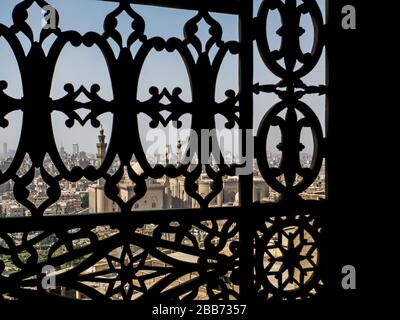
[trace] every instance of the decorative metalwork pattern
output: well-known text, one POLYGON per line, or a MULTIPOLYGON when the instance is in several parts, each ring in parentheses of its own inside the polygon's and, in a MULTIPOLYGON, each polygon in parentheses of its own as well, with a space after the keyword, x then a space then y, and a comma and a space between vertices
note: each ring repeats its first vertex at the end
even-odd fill
POLYGON ((4 262, 0 265, 0 294, 6 294, 10 297, 28 297, 35 294, 34 288, 41 288, 43 279, 46 275, 42 273, 43 266, 50 265, 57 269, 57 286, 88 299, 164 299, 169 301, 195 299, 237 299, 239 294, 234 288, 234 279, 238 279, 237 263, 238 257, 238 228, 235 222, 227 220, 206 220, 193 223, 185 220, 179 221, 163 222, 156 226, 148 224, 132 224, 115 228, 109 225, 93 227, 66 228, 55 231, 30 231, 18 233, 0 233, 0 252, 6 260, 12 262, 7 266, 14 271, 5 270, 4 262))
MULTIPOLYGON (((0 127, 10 126, 6 117, 11 111, 23 111, 23 123, 17 150, 9 166, 0 173, 0 185, 12 180, 15 199, 29 210, 31 217, 11 218, 0 220, 0 299, 28 299, 35 297, 63 296, 73 290, 74 298, 93 299, 165 299, 171 301, 201 299, 306 299, 317 293, 322 283, 319 270, 323 261, 320 214, 323 208, 320 201, 302 200, 299 194, 308 188, 319 174, 324 156, 324 139, 320 122, 312 109, 300 99, 309 94, 325 94, 325 86, 308 86, 301 80, 315 68, 321 56, 325 41, 323 18, 317 1, 311 0, 263 0, 256 18, 252 17, 252 1, 239 1, 187 2, 181 8, 196 10, 183 27, 183 38, 148 37, 145 21, 135 10, 135 1, 119 1, 117 8, 105 17, 103 33, 64 31, 58 27, 60 16, 56 14, 56 28, 42 28, 38 42, 27 22, 29 8, 34 5, 44 8, 49 4, 43 0, 24 0, 15 6, 12 15, 13 23, 10 27, 0 24, 0 35, 10 47, 17 61, 22 81, 23 99, 13 98, 6 93, 7 81, 0 81, 0 127), (263 116, 255 140, 255 158, 265 182, 283 196, 280 203, 255 204, 250 201, 253 185, 247 180, 240 180, 241 208, 207 208, 222 190, 224 176, 233 176, 242 163, 227 164, 220 150, 198 148, 202 143, 201 130, 215 130, 217 114, 226 118, 225 128, 252 128, 252 95, 261 92, 273 93, 281 99, 263 116), (93 166, 69 168, 63 161, 56 145, 51 115, 55 110, 69 117, 65 124, 71 128, 76 122, 100 128, 99 116, 112 113, 112 131, 105 158, 98 167, 93 166), (107 65, 112 87, 112 100, 106 100, 99 95, 100 85, 75 87, 66 82, 64 96, 58 99, 49 98, 57 62, 67 45, 99 48, 107 65), (178 165, 151 165, 144 150, 139 131, 139 114, 150 116, 150 128, 172 124, 181 127, 181 117, 187 114, 191 117, 191 134, 187 151, 178 165), (121 213, 49 217, 44 215, 45 210, 58 201, 61 195, 60 181, 75 182, 83 178, 93 181, 104 180, 105 195, 119 206, 121 213), (150 88, 150 98, 144 101, 138 100, 138 85, 142 67, 152 51, 178 54, 184 63, 190 80, 191 100, 186 102, 181 96, 182 89, 150 88), (200 210, 174 210, 130 213, 136 202, 146 195, 148 178, 158 179, 162 177, 184 177, 184 191, 198 202, 200 210), (215 97, 218 77, 222 63, 229 53, 240 58, 240 91, 226 90, 224 102, 217 102, 215 97), (257 42, 258 50, 267 68, 281 80, 275 84, 250 84, 253 43, 257 42), (240 20, 240 41, 224 41, 222 25, 212 16, 212 11, 238 15, 240 20), (280 128, 282 140, 278 147, 282 154, 279 166, 275 168, 268 162, 266 146, 271 127, 280 128), (283 26, 277 32, 282 41, 279 50, 271 50, 267 31, 269 12, 277 9, 283 26), (302 167, 300 162, 301 134, 304 128, 311 129, 314 145, 311 167, 302 167), (300 26, 301 15, 310 15, 314 26, 314 44, 310 52, 302 52, 299 39, 304 31, 300 26), (47 199, 37 204, 30 196, 29 186, 39 172, 47 189, 47 199), (42 288, 43 268, 47 265, 54 266, 58 288, 46 291, 42 288), (134 195, 125 202, 120 196, 118 185, 126 172, 134 184, 134 195), (131 31, 126 40, 118 30, 118 17, 124 12, 131 18, 131 31), (203 172, 212 180, 210 193, 201 195, 197 182, 203 172), (197 34, 200 21, 208 25, 209 39, 202 39, 197 34), (30 47, 26 54, 18 36, 21 32, 28 38, 30 47), (43 162, 45 158, 50 159, 58 174, 50 174, 43 162), (196 159, 220 158, 217 164, 202 164, 196 159), (43 44, 51 35, 54 39, 46 54, 43 44), (109 170, 117 157, 120 165, 113 173, 109 170), (30 167, 20 171, 25 158, 30 160, 30 167), (140 172, 131 166, 133 156, 140 166, 140 172), (79 115, 79 108, 89 111, 84 118, 79 115), (245 296, 245 286, 250 287, 250 296, 245 296), (87 98, 87 102, 78 101, 81 94, 87 98), (246 265, 254 274, 244 271, 246 265)), ((179 7, 179 1, 167 1, 155 5, 179 7)))
POLYGON ((307 86, 301 79, 312 71, 320 59, 323 47, 323 20, 321 12, 316 1, 303 1, 299 6, 296 0, 283 1, 277 0, 263 1, 259 9, 258 15, 255 21, 256 25, 256 40, 262 59, 271 72, 281 79, 277 84, 255 85, 254 92, 257 94, 261 92, 268 92, 275 93, 281 100, 266 113, 261 122, 257 135, 257 159, 261 173, 269 185, 280 193, 283 198, 295 198, 300 193, 308 188, 316 178, 320 170, 323 157, 323 136, 320 122, 315 114, 309 106, 299 99, 308 94, 324 94, 326 90, 325 86, 307 86), (277 168, 271 167, 268 161, 265 147, 267 142, 268 134, 272 127, 278 127, 281 132, 282 140, 278 147, 282 154, 280 163, 277 168), (266 28, 269 14, 273 10, 277 10, 281 18, 282 24, 277 33, 281 38, 281 47, 276 50, 271 50, 266 28), (300 152, 304 149, 304 145, 300 142, 301 131, 305 128, 311 128, 313 137, 314 149, 311 166, 307 168, 302 167, 300 161, 300 152), (305 31, 300 25, 300 19, 302 15, 310 15, 314 25, 314 42, 310 52, 303 52, 300 45, 300 38, 305 31), (297 174, 301 177, 300 181, 295 180, 297 174), (277 179, 282 174, 284 181, 277 179), (300 120, 297 113, 301 114, 300 120), (286 112, 284 116, 279 114, 286 112), (282 63, 278 62, 282 59, 282 63))
MULTIPOLYGON (((129 211, 135 202, 146 194, 146 177, 159 178, 166 174, 170 176, 186 176, 185 187, 188 194, 197 200, 202 207, 206 207, 209 203, 222 189, 222 176, 233 173, 233 169, 222 161, 217 170, 206 164, 205 169, 210 178, 214 180, 212 192, 203 199, 198 193, 196 182, 202 171, 201 163, 188 170, 192 159, 196 155, 199 160, 203 157, 201 148, 196 148, 196 152, 190 152, 190 144, 180 166, 150 166, 139 137, 138 120, 139 113, 146 114, 152 118, 151 127, 155 127, 161 122, 164 126, 173 121, 180 127, 179 118, 186 113, 192 114, 191 130, 200 138, 195 140, 201 144, 201 129, 215 129, 215 115, 222 114, 229 120, 226 126, 231 128, 237 120, 237 95, 232 91, 228 91, 226 100, 220 103, 215 102, 215 89, 218 71, 227 52, 238 54, 238 42, 226 42, 221 41, 222 27, 206 12, 198 12, 184 27, 185 39, 170 38, 166 41, 159 37, 148 38, 145 34, 145 25, 143 20, 125 0, 106 17, 104 24, 104 34, 99 34, 92 32, 82 35, 74 31, 63 32, 59 29, 42 29, 38 43, 34 42, 32 32, 26 22, 28 8, 33 1, 25 1, 15 7, 13 14, 14 24, 11 28, 2 27, 0 33, 8 42, 15 53, 21 72, 23 86, 25 95, 23 101, 12 99, 3 92, 7 85, 3 81, 1 99, 1 103, 8 106, 0 111, 3 119, 3 127, 9 125, 3 117, 8 113, 15 110, 22 110, 24 114, 24 124, 17 152, 10 166, 0 177, 2 182, 12 179, 15 183, 14 190, 16 199, 30 210, 33 215, 42 215, 45 209, 55 202, 60 195, 59 181, 63 178, 70 181, 76 181, 84 177, 92 180, 105 179, 105 191, 107 196, 118 204, 122 211, 129 211), (76 120, 83 125, 89 120, 94 127, 99 127, 100 123, 97 118, 108 111, 113 114, 113 128, 109 145, 104 161, 99 168, 89 166, 85 168, 75 167, 70 170, 64 164, 56 147, 52 130, 51 115, 52 111, 59 111, 68 116, 66 125, 71 128, 76 120), (65 84, 66 96, 54 101, 48 98, 57 61, 66 44, 91 47, 96 45, 102 52, 107 63, 112 84, 114 100, 110 101, 103 100, 98 94, 100 87, 94 84, 89 90, 83 86, 75 90, 72 84, 65 84), (138 102, 137 89, 141 69, 151 50, 172 52, 177 50, 186 64, 192 87, 192 102, 187 103, 180 98, 181 88, 175 88, 171 94, 165 87, 162 91, 155 87, 150 88, 151 99, 143 102, 138 102), (39 168, 44 181, 49 185, 48 194, 50 198, 37 208, 29 201, 26 187, 33 181, 34 168, 39 168), (125 167, 131 180, 136 184, 135 195, 126 203, 119 198, 117 184, 122 178, 125 167), (124 11, 132 18, 132 32, 124 45, 121 34, 117 30, 117 17, 124 11), (202 18, 210 27, 210 36, 203 50, 201 40, 196 35, 197 25, 202 18), (47 153, 60 173, 56 176, 49 176, 43 166, 43 159, 47 153), (26 57, 16 34, 22 31, 31 42, 31 48, 26 57), (32 167, 24 176, 18 177, 16 173, 26 155, 31 159, 32 167), (46 38, 52 34, 57 36, 46 57, 41 45, 46 38), (118 156, 120 160, 120 168, 112 175, 107 173, 113 161, 118 156), (142 175, 134 171, 129 163, 134 155, 143 171, 142 175), (82 120, 76 110, 83 108, 91 111, 82 120), (136 55, 132 56, 130 47, 137 42, 141 43, 136 55), (214 45, 219 49, 214 59, 210 60, 209 52, 214 45), (115 55, 109 42, 111 38, 121 50, 115 55), (80 94, 84 94, 90 101, 86 103, 75 101, 80 94), (161 111, 167 111, 171 114, 165 120, 161 115, 161 111), (202 105, 210 106, 211 113, 203 112, 202 105), (194 57, 187 46, 192 46, 198 54, 194 57), (171 102, 165 105, 160 102, 165 97, 171 102), (48 141, 44 145, 36 141, 48 141), (126 140, 126 135, 132 138, 126 140)), ((36 2, 43 8, 47 3, 43 1, 36 2)))
POLYGON ((321 230, 313 217, 309 215, 298 215, 294 216, 272 217, 265 222, 258 232, 259 236, 256 239, 256 287, 260 288, 259 293, 267 299, 296 299, 305 298, 317 293, 317 291, 322 285, 321 279, 318 275, 318 267, 320 256, 318 245, 321 230))

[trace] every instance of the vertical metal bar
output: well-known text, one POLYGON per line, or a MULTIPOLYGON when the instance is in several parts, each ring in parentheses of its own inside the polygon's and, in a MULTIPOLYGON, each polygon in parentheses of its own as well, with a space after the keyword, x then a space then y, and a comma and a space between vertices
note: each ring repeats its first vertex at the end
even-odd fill
MULTIPOLYGON (((334 119, 333 116, 334 115, 331 111, 332 101, 332 96, 330 93, 333 88, 328 89, 328 93, 326 97, 326 112, 325 121, 326 137, 327 137, 325 145, 325 167, 326 175, 325 182, 326 196, 328 200, 334 197, 335 193, 333 190, 334 188, 334 182, 335 176, 331 170, 330 159, 329 152, 330 154, 331 148, 329 147, 330 139, 331 134, 332 136, 333 123, 332 123, 334 119)), ((331 77, 333 74, 333 70, 330 69, 330 64, 331 50, 333 50, 329 41, 329 35, 331 32, 332 10, 332 1, 326 0, 326 8, 325 12, 327 21, 327 28, 325 36, 326 46, 325 69, 325 79, 327 87, 329 88, 331 83, 331 77)))
MULTIPOLYGON (((336 130, 335 125, 337 122, 335 118, 336 112, 332 112, 336 104, 334 100, 335 94, 332 94, 335 90, 335 71, 340 65, 335 61, 336 57, 335 47, 331 35, 337 33, 335 29, 338 18, 338 13, 337 0, 326 0, 325 4, 326 8, 325 13, 326 17, 325 44, 326 49, 325 66, 326 84, 328 88, 328 93, 326 96, 326 114, 325 118, 326 140, 324 145, 325 161, 325 170, 326 178, 325 182, 326 196, 331 205, 336 205, 337 187, 336 188, 338 175, 335 166, 337 162, 335 149, 335 145, 341 140, 336 137, 336 130), (329 68, 333 64, 336 68, 329 68)), ((335 252, 335 246, 330 242, 326 242, 325 250, 327 251, 325 264, 330 267, 325 269, 325 285, 327 292, 331 292, 333 286, 332 282, 337 282, 337 279, 332 281, 335 277, 331 266, 337 263, 336 259, 332 259, 332 256, 335 252)), ((328 227, 324 229, 325 239, 331 239, 336 228, 332 229, 332 223, 336 223, 335 210, 331 210, 326 215, 325 223, 328 227)), ((337 265, 333 269, 339 270, 337 265)))
POLYGON ((328 93, 326 99, 326 129, 327 143, 325 144, 326 156, 325 162, 326 166, 326 195, 329 202, 331 210, 327 215, 326 222, 327 227, 324 232, 327 239, 331 239, 326 243, 327 257, 328 261, 324 262, 330 267, 326 271, 326 282, 325 284, 327 291, 338 300, 339 292, 337 285, 341 282, 337 271, 335 276, 335 270, 340 270, 339 260, 339 251, 340 245, 338 241, 332 242, 335 237, 334 232, 342 227, 335 225, 337 220, 344 221, 339 217, 340 211, 338 204, 340 174, 337 170, 340 160, 337 153, 338 148, 341 143, 338 129, 336 125, 341 123, 337 117, 341 110, 341 104, 337 102, 337 94, 340 94, 340 89, 336 88, 338 86, 337 79, 338 70, 341 65, 334 39, 332 38, 331 34, 337 34, 339 26, 337 24, 339 20, 340 7, 337 1, 327 0, 326 7, 327 28, 326 37, 326 84, 328 87, 328 93), (329 68, 332 64, 336 68, 329 68))
MULTIPOLYGON (((243 131, 242 140, 243 150, 246 150, 245 129, 253 129, 253 96, 252 92, 253 74, 253 43, 252 28, 253 0, 240 0, 239 28, 239 38, 241 45, 241 49, 239 61, 239 73, 240 103, 240 118, 241 120, 240 127, 243 131)), ((248 175, 243 175, 239 177, 239 185, 240 205, 243 209, 239 218, 240 228, 240 294, 243 300, 251 301, 252 297, 253 279, 253 243, 251 219, 248 216, 253 200, 253 174, 248 175)))

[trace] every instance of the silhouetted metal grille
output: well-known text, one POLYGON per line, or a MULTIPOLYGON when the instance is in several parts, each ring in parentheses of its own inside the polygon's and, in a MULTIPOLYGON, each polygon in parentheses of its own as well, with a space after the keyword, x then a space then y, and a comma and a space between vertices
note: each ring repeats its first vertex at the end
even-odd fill
POLYGON ((24 0, 14 8, 12 26, 0 25, 0 37, 7 41, 18 62, 23 88, 23 99, 17 99, 6 95, 6 81, 0 81, 0 126, 7 127, 6 114, 16 110, 23 111, 23 122, 19 144, 11 164, 0 175, 0 182, 13 181, 15 199, 29 210, 32 216, 0 220, 0 297, 9 298, 49 297, 73 290, 76 297, 95 299, 151 299, 162 298, 173 301, 199 299, 305 299, 317 295, 323 284, 323 244, 321 240, 323 201, 302 200, 300 194, 310 186, 319 174, 324 156, 324 138, 320 122, 314 112, 301 98, 311 94, 325 94, 325 86, 308 86, 302 81, 315 67, 321 56, 325 42, 323 16, 316 0, 264 0, 254 19, 252 0, 177 1, 130 1, 136 3, 196 10, 195 14, 184 26, 184 37, 167 39, 146 36, 144 19, 135 11, 135 5, 124 1, 105 18, 103 33, 90 32, 85 34, 57 29, 42 29, 39 42, 34 42, 31 30, 26 21, 28 8, 35 2, 42 8, 48 4, 41 0, 24 0), (221 114, 227 119, 226 128, 253 129, 253 94, 273 92, 279 100, 263 117, 255 138, 255 158, 262 176, 268 185, 282 196, 278 203, 253 203, 253 178, 251 174, 239 177, 240 207, 208 208, 210 203, 223 189, 223 176, 233 176, 240 163, 210 165, 150 165, 139 137, 138 116, 142 112, 152 118, 152 127, 178 120, 185 113, 191 114, 191 129, 197 134, 203 129, 215 129, 215 115, 221 114), (112 133, 104 160, 98 168, 93 166, 68 168, 62 160, 54 140, 51 116, 52 111, 61 111, 68 117, 67 125, 90 123, 99 128, 98 116, 108 112, 113 115, 112 133), (114 97, 110 102, 98 96, 99 86, 75 88, 67 83, 65 96, 54 101, 49 97, 56 63, 64 47, 70 44, 74 46, 99 47, 107 64, 114 97), (192 102, 187 102, 180 98, 180 90, 152 89, 150 98, 144 102, 137 99, 137 88, 141 69, 151 50, 178 53, 185 63, 191 84, 192 102), (121 213, 92 214, 68 216, 45 216, 44 211, 58 200, 61 194, 60 180, 77 181, 84 177, 92 181, 104 179, 105 194, 121 208, 121 213), (199 203, 199 209, 141 211, 130 213, 135 203, 147 193, 146 179, 166 176, 172 177, 183 176, 185 192, 199 203), (216 82, 221 64, 228 53, 239 56, 239 92, 227 91, 225 101, 217 102, 215 98, 216 82), (240 41, 222 41, 223 29, 209 12, 221 12, 239 16, 240 41), (253 84, 253 43, 257 46, 266 68, 280 79, 277 83, 253 84), (267 155, 268 134, 273 126, 281 131, 281 142, 278 147, 282 155, 279 166, 271 167, 267 155), (30 201, 28 187, 38 170, 48 187, 46 200, 38 206, 30 201), (311 130, 314 143, 313 155, 309 168, 300 165, 301 133, 305 127, 311 130), (271 49, 268 40, 268 15, 277 9, 283 23, 277 33, 281 39, 281 47, 275 50, 271 49), (310 16, 314 26, 314 44, 310 52, 302 52, 299 40, 304 31, 300 26, 301 16, 310 16), (125 169, 135 185, 135 195, 126 202, 120 198, 117 186, 125 169), (124 12, 132 18, 132 31, 125 45, 116 27, 117 17, 124 12), (54 266, 57 274, 55 290, 44 290, 41 285, 44 275, 42 271, 45 265, 54 266), (204 196, 199 194, 197 183, 203 168, 213 182, 211 192, 204 196), (198 24, 202 19, 209 27, 209 37, 204 48, 196 34, 198 24), (31 47, 26 56, 17 35, 20 31, 28 37, 31 47), (57 175, 48 174, 44 165, 44 157, 49 157, 58 171, 57 175), (31 168, 21 176, 18 171, 26 155, 31 160, 31 168), (46 55, 42 48, 42 44, 51 34, 56 37, 46 55), (129 164, 134 156, 144 172, 138 173, 129 164), (109 169, 116 157, 121 161, 117 172, 110 173, 109 169), (81 107, 90 111, 83 120, 77 112, 81 107), (83 93, 89 102, 78 102, 77 97, 83 93), (117 55, 109 44, 111 38, 117 45, 117 55), (209 58, 211 48, 216 49, 214 59, 209 58), (134 45, 138 48, 135 55, 129 48, 134 45), (170 112, 166 120, 162 115, 163 110, 170 112), (13 272, 6 272, 11 263, 14 267, 13 272), (85 238, 84 246, 76 245, 85 238))

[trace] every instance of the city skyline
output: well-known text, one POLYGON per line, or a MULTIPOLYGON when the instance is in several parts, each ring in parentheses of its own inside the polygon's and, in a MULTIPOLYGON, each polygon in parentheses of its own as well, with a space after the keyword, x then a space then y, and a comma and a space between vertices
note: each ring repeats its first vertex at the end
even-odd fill
MULTIPOLYGON (((84 153, 86 155, 94 158, 97 152, 90 152, 79 147, 79 143, 73 143, 69 148, 62 143, 58 149, 60 156, 64 152, 69 155, 72 155, 84 153), (79 152, 75 153, 73 150, 74 149, 73 145, 78 145, 79 152), (68 150, 72 150, 69 153, 68 150)), ((268 149, 267 154, 273 157, 279 157, 281 153, 280 151, 274 152, 268 149)), ((151 154, 146 154, 146 156, 151 157, 159 156, 160 159, 165 157, 165 153, 155 153, 151 154)), ((7 149, 8 158, 12 158, 17 150, 15 149, 7 149)), ((306 152, 301 152, 300 155, 301 158, 307 158, 312 156, 312 153, 306 152)), ((168 154, 176 157, 176 145, 175 148, 170 150, 168 154)), ((4 151, 0 153, 0 159, 7 159, 4 156, 4 151)), ((4 145, 4 143, 9 144, 6 142, 2 143, 0 140, 0 145, 4 145)), ((170 144, 165 146, 171 146, 170 144)), ((95 150, 95 147, 91 148, 95 150)))
MULTIPOLYGON (((119 205, 104 194, 104 180, 88 181, 85 177, 75 182, 71 182, 64 180, 60 181, 61 197, 58 201, 47 208, 44 214, 70 214, 116 212, 120 211, 119 205)), ((185 190, 183 177, 173 178, 163 177, 159 179, 146 179, 147 191, 145 195, 136 202, 132 210, 152 210, 174 208, 195 208, 199 206, 196 200, 180 190, 185 190)), ((28 208, 16 201, 13 195, 13 183, 9 181, 0 186, 0 216, 7 217, 30 215, 28 208)), ((238 176, 229 177, 224 176, 224 189, 211 201, 210 206, 238 206, 238 176)), ((253 181, 254 185, 253 200, 262 202, 278 200, 279 194, 268 186, 259 173, 255 162, 253 181)), ((29 201, 37 207, 47 199, 47 188, 41 174, 37 173, 31 184, 27 187, 29 191, 29 201)), ((315 181, 302 195, 307 199, 319 199, 325 197, 325 178, 323 166, 320 175, 315 181)), ((133 182, 129 178, 127 174, 118 185, 121 199, 126 202, 134 195, 133 182)), ((91 157, 85 165, 99 165, 104 159, 106 148, 102 131, 98 138, 96 159, 91 157)), ((199 193, 210 194, 212 180, 205 176, 201 176, 199 182, 199 193)), ((81 164, 79 156, 72 154, 70 158, 63 161, 72 161, 72 166, 81 164)), ((52 176, 55 172, 55 167, 45 159, 46 169, 52 176)), ((21 175, 29 170, 29 165, 23 161, 21 175)), ((114 161, 113 170, 117 169, 119 165, 114 161)), ((303 159, 302 163, 309 160, 303 159)), ((133 168, 138 164, 133 163, 133 168)), ((276 159, 271 162, 280 160, 276 159)), ((65 158, 65 154, 61 156, 65 158)))

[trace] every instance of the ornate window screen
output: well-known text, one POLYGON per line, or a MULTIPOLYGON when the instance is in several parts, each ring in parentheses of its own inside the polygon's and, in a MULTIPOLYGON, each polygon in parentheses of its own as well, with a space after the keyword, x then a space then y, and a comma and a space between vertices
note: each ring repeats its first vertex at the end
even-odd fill
MULTIPOLYGON (((18 147, 11 163, 0 174, 0 184, 12 181, 15 199, 29 209, 30 217, 0 219, 0 296, 4 299, 44 298, 70 296, 81 299, 152 299, 161 298, 169 300, 217 299, 302 300, 317 296, 324 283, 323 215, 325 202, 302 199, 301 194, 318 178, 324 157, 324 137, 319 118, 301 98, 313 94, 325 95, 325 85, 309 86, 302 81, 316 66, 321 57, 325 43, 323 14, 316 0, 264 0, 253 18, 253 2, 245 0, 190 0, 119 1, 118 7, 106 16, 103 33, 89 32, 84 34, 58 29, 58 13, 55 27, 41 30, 39 41, 35 41, 30 27, 26 22, 28 8, 34 3, 44 9, 49 3, 42 0, 24 0, 14 7, 11 26, 0 25, 0 37, 6 40, 17 60, 23 87, 23 98, 17 99, 6 94, 7 83, 0 80, 0 127, 8 127, 6 115, 15 110, 23 111, 23 122, 18 147), (282 197, 277 203, 253 203, 253 174, 241 175, 239 179, 240 207, 209 208, 210 202, 222 191, 224 176, 234 176, 241 163, 228 164, 223 161, 215 166, 208 164, 150 165, 139 136, 138 115, 142 112, 152 118, 151 127, 172 122, 178 123, 181 116, 191 114, 191 130, 199 136, 202 129, 215 129, 215 115, 221 114, 227 119, 226 128, 253 129, 253 95, 261 92, 274 94, 279 100, 262 118, 255 137, 255 158, 264 181, 282 197), (100 127, 99 116, 107 112, 113 115, 112 131, 107 151, 100 166, 67 167, 61 158, 54 138, 51 115, 56 110, 68 116, 67 125, 90 122, 93 127, 100 127), (65 45, 99 47, 106 62, 112 85, 113 97, 109 102, 99 95, 99 86, 74 88, 71 84, 66 84, 64 97, 52 100, 50 94, 55 67, 65 45), (185 63, 191 86, 191 102, 186 102, 180 96, 182 90, 152 89, 148 101, 137 101, 137 88, 141 69, 151 50, 178 53, 185 63), (61 196, 60 180, 75 182, 83 178, 93 181, 104 181, 105 194, 119 206, 121 213, 45 216, 43 212, 61 196), (148 179, 158 179, 164 177, 184 177, 185 192, 199 203, 199 209, 131 211, 137 201, 146 195, 148 179), (144 19, 135 11, 135 3, 195 10, 194 16, 183 26, 184 38, 147 37, 144 19), (239 91, 228 90, 224 102, 215 102, 216 83, 221 64, 228 53, 239 56, 239 91), (239 41, 223 41, 223 28, 212 15, 212 11, 239 16, 239 41), (277 83, 253 84, 254 43, 267 69, 280 79, 277 83), (273 127, 280 129, 281 141, 278 147, 282 156, 277 168, 270 165, 267 154, 268 135, 273 127), (47 186, 47 199, 37 207, 29 197, 29 187, 38 171, 47 186), (310 52, 302 52, 299 40, 304 31, 300 26, 301 16, 310 16, 314 29, 314 42, 310 52), (303 167, 300 160, 301 133, 306 127, 312 131, 313 155, 309 167, 303 167), (282 24, 277 33, 281 39, 280 49, 272 50, 268 37, 268 18, 271 11, 278 12, 282 24), (126 201, 120 198, 117 185, 125 171, 134 184, 134 196, 126 201), (125 44, 117 28, 117 17, 124 12, 132 18, 132 31, 125 44), (197 181, 204 169, 213 184, 208 195, 199 195, 197 181), (53 289, 43 288, 44 266, 53 266, 57 286, 53 289), (204 46, 196 34, 201 19, 209 26, 209 37, 204 46), (30 41, 29 53, 25 54, 17 33, 23 33, 30 41), (47 54, 43 51, 42 44, 51 35, 55 36, 47 54), (50 174, 43 163, 50 158, 58 174, 50 174), (120 162, 119 168, 113 174, 108 171, 117 156, 120 162), (30 159, 31 167, 21 173, 20 168, 26 157, 30 159), (133 155, 140 165, 141 173, 130 166, 133 155), (83 120, 76 110, 86 108, 89 112, 83 120), (78 102, 77 97, 83 93, 89 102, 78 102), (135 56, 129 48, 134 45, 139 46, 135 56), (113 51, 110 40, 118 46, 118 54, 113 51), (214 46, 216 53, 212 60, 209 52, 214 46), (161 115, 165 110, 170 113, 166 119, 161 115)), ((198 149, 197 154, 199 160, 206 151, 198 149)), ((247 144, 244 133, 241 141, 247 144)))

